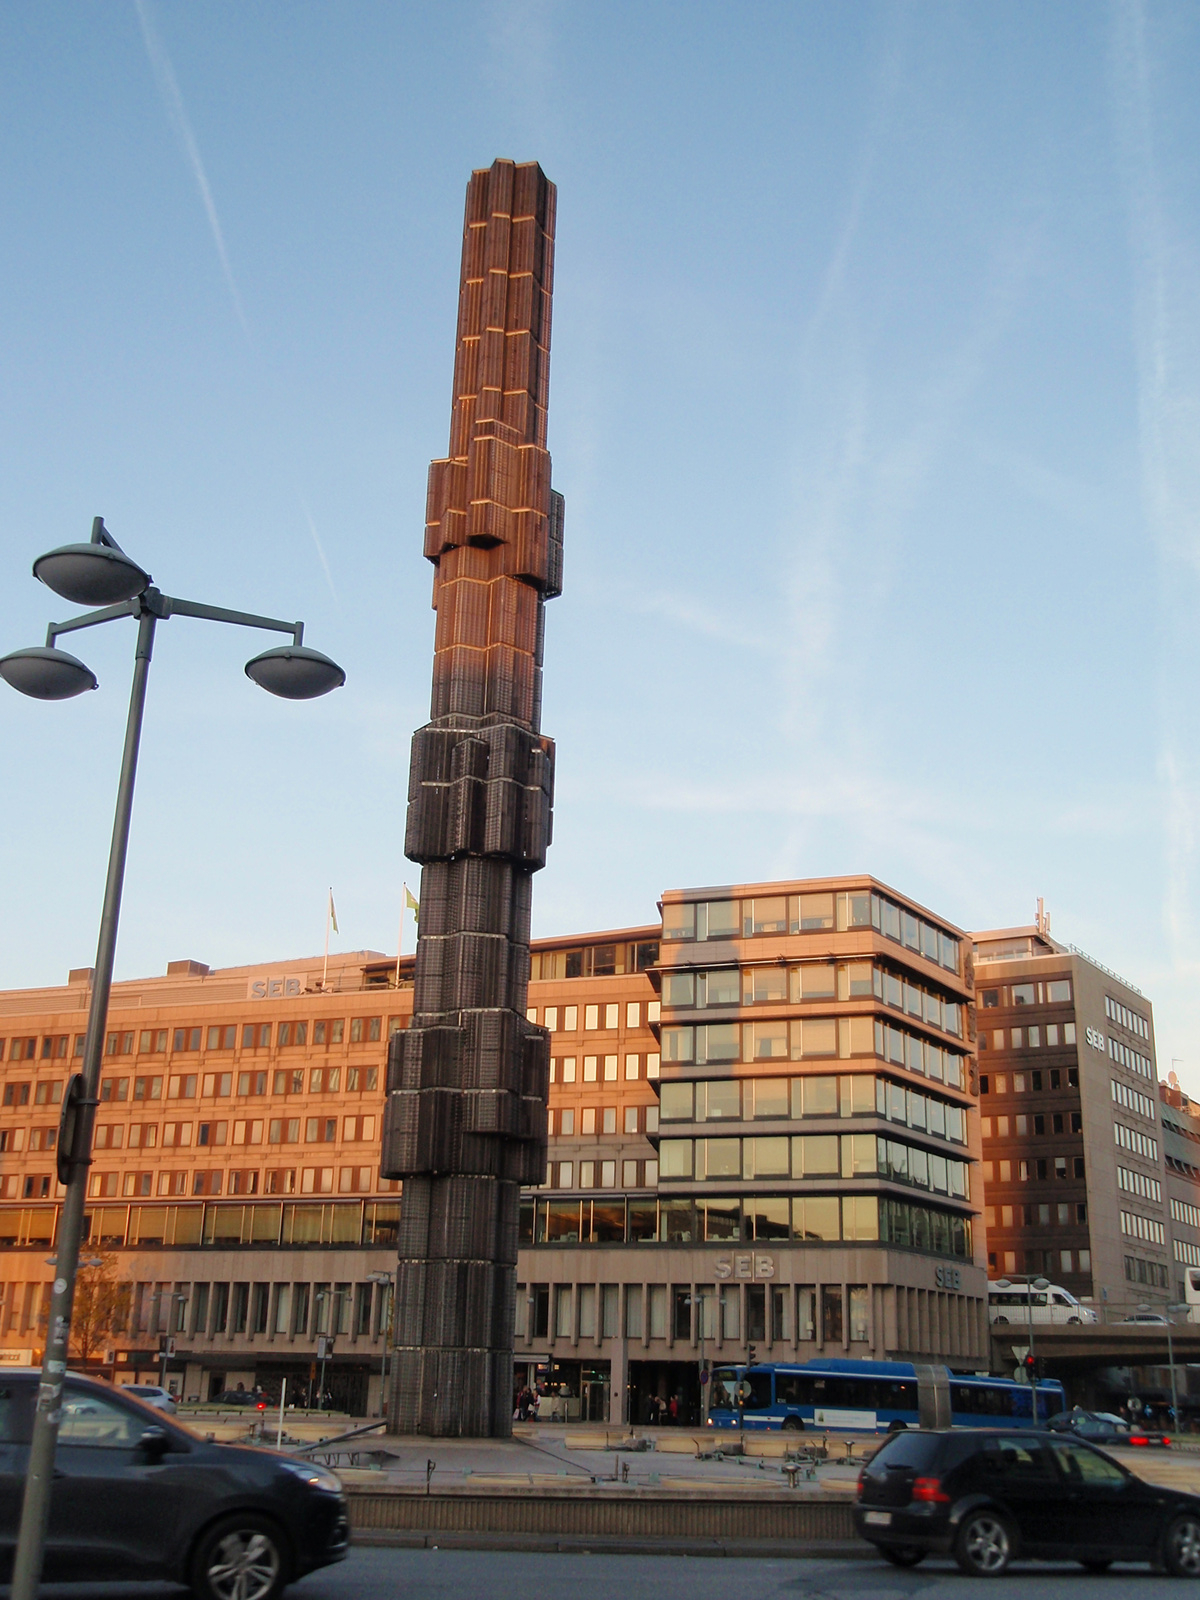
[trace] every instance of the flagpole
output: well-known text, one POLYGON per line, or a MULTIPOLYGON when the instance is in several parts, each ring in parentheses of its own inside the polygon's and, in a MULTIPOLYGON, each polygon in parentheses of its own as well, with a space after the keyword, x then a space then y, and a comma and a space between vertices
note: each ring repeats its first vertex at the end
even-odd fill
POLYGON ((324 945, 324 957, 322 983, 322 990, 326 988, 328 964, 330 923, 332 903, 332 892, 331 887, 328 893, 326 923, 324 945))

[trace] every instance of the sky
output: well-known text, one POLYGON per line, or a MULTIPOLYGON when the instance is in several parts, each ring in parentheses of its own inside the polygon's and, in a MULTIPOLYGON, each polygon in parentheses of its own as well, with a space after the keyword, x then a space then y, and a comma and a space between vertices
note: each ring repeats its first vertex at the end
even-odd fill
MULTIPOLYGON (((215 966, 319 953, 332 885, 342 949, 395 950, 403 882, 419 882, 402 849, 409 739, 428 714, 431 570, 421 555, 426 469, 447 443, 464 184, 497 156, 539 161, 559 191, 549 444, 566 509, 565 593, 548 608, 543 726, 558 744, 554 844, 535 886, 535 935, 650 923, 663 888, 869 871, 967 930, 1029 923, 1042 895, 1055 932, 1133 982, 1154 1004, 1159 1065, 1200 1095, 1200 168, 1200 9, 1184 4, 711 3, 707 0, 441 0, 436 4, 9 1, 0 24, 0 649, 32 645, 73 610, 29 576, 35 555, 106 525, 167 593, 293 619, 348 672, 345 688, 307 705, 267 697, 240 670, 269 638, 174 617, 160 627, 151 677, 116 972, 141 977, 188 956, 215 966)), ((73 636, 101 691, 51 706, 1 693, 0 987, 54 983, 93 959, 133 652, 132 622, 73 636)))

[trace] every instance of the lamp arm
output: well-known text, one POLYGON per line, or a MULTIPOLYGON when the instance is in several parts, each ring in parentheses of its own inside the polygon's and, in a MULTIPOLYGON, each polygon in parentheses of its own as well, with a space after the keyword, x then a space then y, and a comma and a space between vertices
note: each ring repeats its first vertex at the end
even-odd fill
POLYGON ((49 624, 46 637, 46 648, 53 648, 59 635, 97 625, 122 617, 140 615, 140 596, 131 600, 89 612, 65 622, 49 624))
POLYGON ((290 622, 163 595, 164 616, 177 615, 291 634, 297 647, 303 643, 304 622, 290 622))

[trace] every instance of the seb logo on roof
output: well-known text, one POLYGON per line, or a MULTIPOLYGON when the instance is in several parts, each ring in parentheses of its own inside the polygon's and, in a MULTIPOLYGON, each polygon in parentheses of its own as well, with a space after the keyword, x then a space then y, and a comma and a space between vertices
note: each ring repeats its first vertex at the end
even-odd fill
POLYGON ((741 1280, 768 1280, 776 1277, 776 1265, 772 1255, 748 1252, 717 1256, 714 1265, 714 1277, 718 1280, 736 1279, 741 1280))
POLYGON ((260 1000, 298 997, 303 993, 304 981, 302 977, 276 977, 249 980, 247 999, 260 1000))

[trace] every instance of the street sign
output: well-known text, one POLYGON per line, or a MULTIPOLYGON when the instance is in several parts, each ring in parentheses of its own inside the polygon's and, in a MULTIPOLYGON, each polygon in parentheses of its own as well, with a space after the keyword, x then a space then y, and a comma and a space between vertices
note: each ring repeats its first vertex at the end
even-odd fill
POLYGON ((702 1386, 706 1384, 710 1381, 710 1375, 708 1369, 702 1369, 699 1380, 702 1386))

